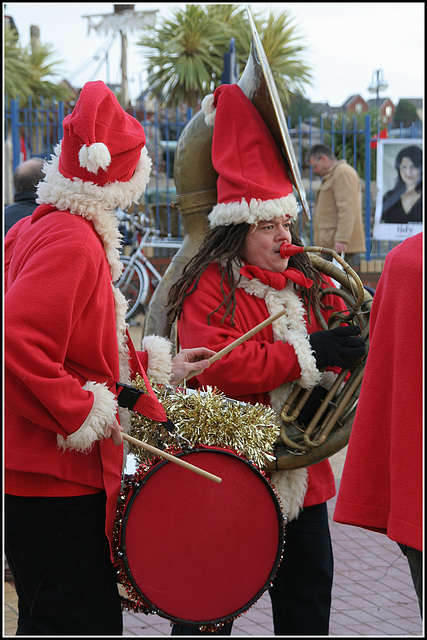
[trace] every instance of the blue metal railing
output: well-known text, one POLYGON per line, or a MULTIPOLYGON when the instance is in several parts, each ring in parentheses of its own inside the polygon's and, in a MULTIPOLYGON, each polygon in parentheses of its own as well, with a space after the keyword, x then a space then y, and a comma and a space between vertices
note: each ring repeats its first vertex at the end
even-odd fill
POLYGON ((10 100, 10 108, 5 108, 5 137, 9 134, 12 140, 13 150, 13 171, 21 161, 21 154, 23 145, 28 158, 36 156, 46 158, 50 157, 54 147, 61 140, 63 133, 62 122, 66 114, 63 102, 59 101, 46 104, 42 97, 39 107, 34 107, 30 97, 26 106, 21 107, 18 99, 10 100))
MULTIPOLYGON (((293 128, 288 117, 288 127, 311 210, 314 205, 314 176, 306 161, 306 151, 315 143, 326 143, 332 148, 339 158, 343 157, 356 168, 364 184, 363 210, 366 238, 366 260, 383 257, 395 243, 374 241, 371 235, 374 207, 371 201, 372 193, 371 186, 376 168, 376 150, 372 148, 372 141, 380 136, 380 124, 376 128, 376 136, 373 132, 374 126, 369 115, 365 115, 364 126, 357 125, 356 116, 351 119, 336 116, 315 118, 319 125, 314 126, 314 117, 310 116, 307 124, 299 116, 297 126, 293 128)), ((180 220, 177 211, 171 206, 176 194, 173 178, 173 167, 175 148, 182 130, 192 117, 192 108, 184 112, 174 108, 161 108, 156 105, 153 111, 148 113, 144 108, 133 110, 133 114, 143 125, 147 139, 147 149, 153 162, 152 176, 144 197, 145 211, 150 213, 154 225, 164 236, 181 238, 180 220)), ((23 143, 28 157, 36 156, 49 158, 63 134, 62 119, 72 110, 59 101, 46 102, 41 100, 40 106, 34 107, 30 99, 26 106, 20 106, 18 100, 10 100, 10 106, 5 107, 4 136, 12 140, 12 164, 14 170, 21 161, 21 144, 23 143)), ((387 136, 399 138, 421 138, 419 124, 415 123, 410 127, 387 128, 387 136)), ((312 223, 310 222, 308 232, 312 243, 312 223)))
MULTIPOLYGON (((315 144, 324 143, 331 147, 338 158, 345 158, 357 171, 362 180, 363 188, 362 212, 365 225, 366 247, 365 258, 368 262, 374 259, 385 257, 389 250, 399 242, 374 240, 371 234, 373 227, 373 218, 375 211, 375 204, 372 200, 372 185, 376 186, 376 150, 375 141, 381 137, 380 131, 385 129, 387 138, 422 138, 422 123, 414 123, 409 127, 400 126, 393 130, 390 125, 384 126, 379 123, 375 125, 370 115, 365 115, 363 125, 358 125, 356 115, 350 119, 344 116, 316 117, 317 125, 314 124, 315 118, 310 116, 306 125, 300 116, 296 127, 292 128, 290 118, 288 118, 288 127, 296 155, 301 175, 305 183, 307 197, 311 213, 313 213, 315 197, 315 177, 304 156, 308 149, 315 144)), ((312 220, 310 220, 308 242, 312 244, 313 235, 312 220)), ((302 235, 302 223, 300 219, 300 235, 302 235)))

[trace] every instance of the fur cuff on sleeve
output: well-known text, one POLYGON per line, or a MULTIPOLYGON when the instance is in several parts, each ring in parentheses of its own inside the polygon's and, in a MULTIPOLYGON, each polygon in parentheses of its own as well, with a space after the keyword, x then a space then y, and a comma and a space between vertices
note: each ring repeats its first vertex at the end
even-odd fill
POLYGON ((66 439, 59 435, 57 437, 58 446, 64 449, 72 449, 80 451, 89 451, 94 442, 106 437, 106 429, 111 426, 115 418, 117 410, 117 403, 115 395, 109 391, 105 384, 100 384, 92 381, 88 381, 83 388, 93 393, 94 397, 94 402, 91 410, 85 421, 77 431, 69 435, 66 439))
POLYGON ((153 378, 156 383, 161 384, 169 384, 172 371, 172 345, 170 341, 163 337, 151 335, 153 336, 145 336, 142 342, 142 349, 148 353, 148 359, 147 374, 149 378, 153 378))

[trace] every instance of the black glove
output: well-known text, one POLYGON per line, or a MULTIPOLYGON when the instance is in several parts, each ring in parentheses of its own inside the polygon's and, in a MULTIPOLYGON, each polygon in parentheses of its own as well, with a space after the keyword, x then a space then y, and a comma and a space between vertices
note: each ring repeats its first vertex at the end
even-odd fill
POLYGON ((346 369, 352 368, 355 364, 356 359, 364 357, 366 354, 365 346, 363 338, 357 337, 360 333, 360 327, 356 325, 351 325, 347 326, 341 326, 330 330, 314 332, 308 336, 316 359, 317 368, 322 369, 331 366, 337 366, 346 369))
POLYGON ((297 419, 298 423, 303 426, 307 427, 321 404, 328 391, 325 387, 319 386, 313 388, 311 395, 302 408, 297 419))

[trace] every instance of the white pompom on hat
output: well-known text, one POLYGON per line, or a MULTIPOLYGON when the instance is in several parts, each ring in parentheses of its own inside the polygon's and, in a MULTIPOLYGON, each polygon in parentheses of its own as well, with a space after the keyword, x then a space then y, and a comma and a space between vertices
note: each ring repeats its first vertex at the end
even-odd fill
POLYGON ((107 146, 103 143, 94 143, 89 146, 83 145, 79 152, 79 160, 80 166, 87 169, 92 173, 97 174, 100 168, 106 170, 111 162, 111 156, 107 146))
POLYGON ((293 193, 293 188, 282 156, 267 126, 256 108, 243 92, 237 84, 219 86, 212 95, 206 96, 202 103, 202 109, 205 114, 205 121, 208 126, 214 126, 212 145, 212 163, 218 174, 217 185, 217 203, 208 217, 211 228, 243 223, 256 224, 261 221, 283 216, 295 221, 297 214, 297 203, 293 193))

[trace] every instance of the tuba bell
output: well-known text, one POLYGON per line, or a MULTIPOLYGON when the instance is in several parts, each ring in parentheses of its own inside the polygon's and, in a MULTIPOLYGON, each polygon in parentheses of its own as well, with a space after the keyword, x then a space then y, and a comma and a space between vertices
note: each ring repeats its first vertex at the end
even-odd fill
MULTIPOLYGON (((208 229, 207 217, 217 201, 216 183, 218 175, 212 166, 211 153, 213 129, 205 124, 204 115, 200 110, 186 125, 178 141, 174 163, 174 179, 178 196, 172 206, 177 207, 182 221, 183 243, 169 265, 148 306, 143 335, 155 334, 167 337, 175 344, 174 328, 166 318, 167 298, 170 287, 179 279, 185 266, 197 252, 208 229)), ((351 370, 342 371, 329 390, 307 426, 298 422, 304 408, 312 399, 313 390, 304 390, 296 383, 281 412, 280 437, 275 445, 274 460, 266 466, 269 470, 302 468, 329 458, 347 445, 353 421, 364 370, 364 360, 351 370)), ((285 161, 292 184, 298 195, 304 221, 310 220, 310 212, 290 136, 271 70, 249 10, 248 15, 252 33, 251 49, 245 69, 237 84, 256 107, 267 125, 285 161)), ((339 283, 340 287, 324 289, 324 294, 338 295, 344 299, 348 310, 344 318, 332 315, 329 327, 319 312, 317 317, 323 328, 330 329, 344 322, 359 324, 367 348, 369 340, 369 316, 372 298, 355 271, 339 256, 332 252, 340 267, 318 255, 332 251, 319 247, 302 247, 316 268, 339 283)))

